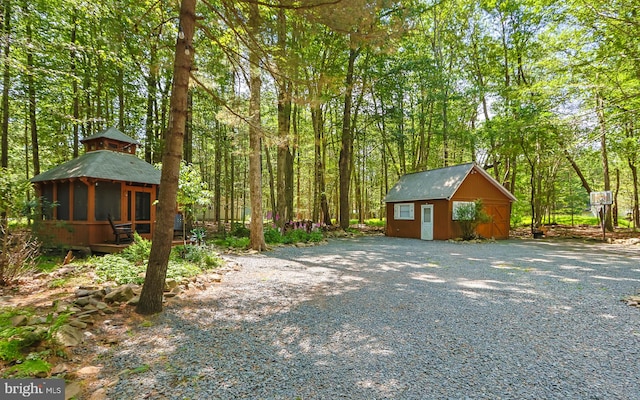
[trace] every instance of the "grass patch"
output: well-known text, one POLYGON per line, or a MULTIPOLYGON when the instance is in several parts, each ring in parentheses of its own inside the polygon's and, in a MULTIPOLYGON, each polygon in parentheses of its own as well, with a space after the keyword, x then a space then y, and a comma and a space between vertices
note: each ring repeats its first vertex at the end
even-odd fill
MULTIPOLYGON (((589 226, 600 226, 600 222, 598 218, 589 213, 589 214, 574 215, 572 220, 572 216, 563 214, 556 215, 551 218, 552 224, 555 224, 571 226, 573 222, 574 226, 586 225, 589 226)), ((526 227, 531 225, 531 216, 521 216, 515 226, 526 227)), ((618 218, 618 226, 625 227, 630 227, 630 222, 623 218, 618 218)), ((548 222, 544 223, 548 225, 548 222)))

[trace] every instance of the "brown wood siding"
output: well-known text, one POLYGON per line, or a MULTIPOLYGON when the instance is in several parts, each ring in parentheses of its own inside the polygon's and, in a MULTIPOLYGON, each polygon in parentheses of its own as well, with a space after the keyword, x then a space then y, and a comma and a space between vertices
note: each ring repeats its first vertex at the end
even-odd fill
POLYGON ((392 237, 415 238, 420 238, 420 204, 425 204, 425 202, 402 202, 398 203, 387 203, 386 206, 387 223, 386 228, 386 235, 392 237), (394 220, 394 204, 404 204, 407 203, 414 203, 414 220, 394 220))
POLYGON ((445 240, 450 238, 451 232, 451 227, 447 219, 447 214, 448 202, 445 200, 436 200, 432 201, 418 201, 410 202, 386 203, 386 235, 392 237, 414 238, 421 239, 421 205, 430 204, 434 206, 434 217, 433 221, 434 225, 434 233, 433 231, 434 240, 445 240), (414 220, 398 220, 394 219, 394 204, 404 204, 409 203, 414 204, 414 220))
MULTIPOLYGON (((108 221, 95 221, 95 180, 87 180, 88 188, 87 221, 59 220, 34 220, 34 234, 47 246, 69 247, 78 246, 87 247, 92 244, 114 242, 115 237, 108 221)), ((126 212, 129 199, 126 194, 128 190, 135 190, 150 193, 151 199, 150 221, 142 221, 150 223, 150 233, 141 234, 140 236, 150 240, 155 227, 156 213, 156 207, 152 204, 157 198, 157 185, 149 186, 130 186, 123 183, 121 187, 121 219, 113 222, 117 223, 132 222, 127 220, 126 212)), ((73 216, 73 184, 70 191, 69 214, 73 216)), ((41 184, 36 184, 37 193, 41 192, 41 184)))
MULTIPOLYGON (((509 238, 511 201, 503 193, 483 176, 479 173, 471 172, 453 196, 452 201, 473 201, 480 198, 483 202, 483 207, 485 211, 493 220, 489 223, 478 226, 478 234, 486 238, 505 239, 509 238)), ((455 233, 451 238, 460 237, 460 231, 457 222, 453 221, 455 233)), ((452 208, 449 213, 452 215, 452 208)))

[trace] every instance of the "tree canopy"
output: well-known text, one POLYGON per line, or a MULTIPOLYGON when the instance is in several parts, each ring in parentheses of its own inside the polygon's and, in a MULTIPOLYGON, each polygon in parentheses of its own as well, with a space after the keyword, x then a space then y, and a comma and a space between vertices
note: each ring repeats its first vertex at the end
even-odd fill
MULTIPOLYGON (((640 109, 640 5, 633 1, 473 0, 303 0, 210 0, 198 2, 186 121, 182 158, 199 171, 204 187, 211 192, 211 216, 216 221, 243 221, 251 213, 252 221, 304 219, 347 226, 350 218, 382 217, 382 198, 400 174, 475 161, 518 197, 513 218, 530 215, 534 225, 550 221, 554 213, 587 208, 589 190, 613 190, 617 202, 613 212, 628 213, 639 224, 637 170, 640 146, 637 122, 640 109)), ((109 4, 79 0, 39 0, 28 2, 3 0, 0 7, 2 44, 2 167, 16 179, 27 179, 79 154, 79 140, 113 125, 142 143, 139 156, 153 163, 160 161, 171 127, 171 90, 174 83, 174 42, 182 33, 177 2, 120 0, 109 4)), ((252 239, 253 247, 260 249, 264 244, 252 239)))

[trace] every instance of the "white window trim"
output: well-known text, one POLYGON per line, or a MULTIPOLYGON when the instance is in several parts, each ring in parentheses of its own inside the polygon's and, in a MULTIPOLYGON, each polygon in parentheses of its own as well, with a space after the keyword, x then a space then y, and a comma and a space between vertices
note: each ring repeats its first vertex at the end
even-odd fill
POLYGON ((398 203, 394 205, 394 220, 414 220, 415 216, 414 207, 415 209, 414 203, 398 203))

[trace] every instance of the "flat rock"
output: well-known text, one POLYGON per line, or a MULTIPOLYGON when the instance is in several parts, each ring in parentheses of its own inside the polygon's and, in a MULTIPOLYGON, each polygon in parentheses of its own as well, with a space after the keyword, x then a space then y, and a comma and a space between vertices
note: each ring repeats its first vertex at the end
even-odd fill
POLYGON ((18 327, 27 325, 28 319, 28 317, 24 315, 17 315, 11 318, 11 322, 14 327, 18 327))
POLYGON ((82 368, 77 371, 76 372, 77 376, 83 378, 85 378, 96 375, 102 370, 102 367, 92 366, 88 366, 82 368))
POLYGON ((65 400, 69 400, 73 398, 80 398, 80 394, 82 393, 82 388, 80 383, 78 382, 73 382, 65 385, 65 400))
POLYGON ((103 400, 107 399, 107 395, 106 390, 107 389, 101 388, 97 390, 90 395, 89 400, 103 400))
POLYGON ((135 296, 132 287, 128 285, 126 285, 114 289, 103 298, 106 303, 119 302, 126 302, 135 296))
POLYGON ((61 326, 59 330, 56 332, 55 336, 62 346, 67 347, 73 347, 77 346, 83 342, 83 336, 82 332, 78 329, 71 326, 71 325, 66 324, 61 326))

